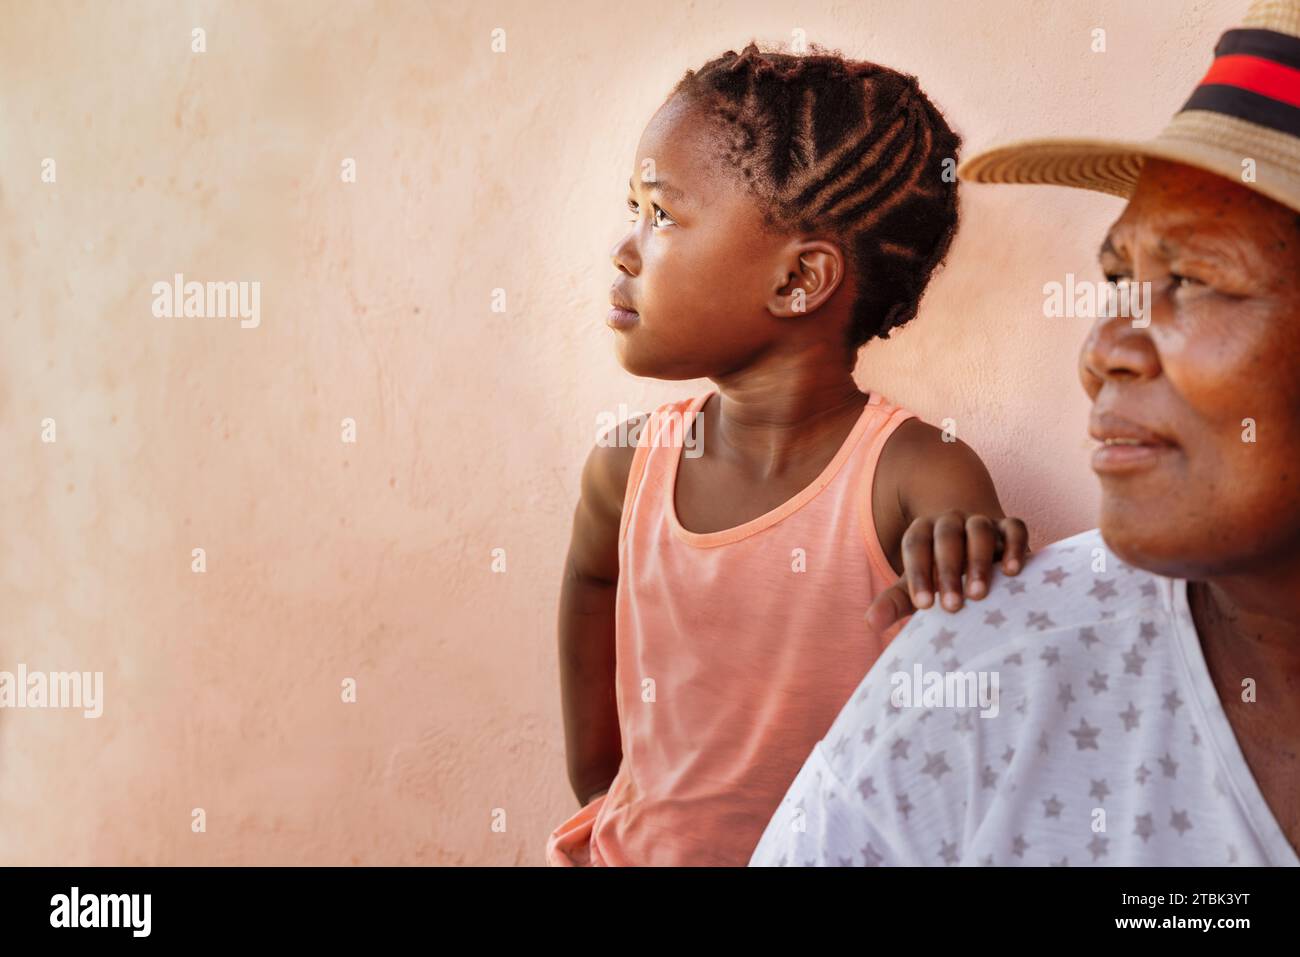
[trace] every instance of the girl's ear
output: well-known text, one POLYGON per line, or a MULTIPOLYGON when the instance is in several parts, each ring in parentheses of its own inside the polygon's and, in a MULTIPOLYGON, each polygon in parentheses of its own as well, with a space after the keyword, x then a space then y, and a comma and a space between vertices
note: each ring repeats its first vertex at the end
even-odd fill
POLYGON ((843 255, 837 246, 829 242, 813 241, 792 246, 780 263, 776 283, 767 305, 770 313, 779 318, 796 318, 813 312, 825 304, 842 282, 845 271, 843 255))

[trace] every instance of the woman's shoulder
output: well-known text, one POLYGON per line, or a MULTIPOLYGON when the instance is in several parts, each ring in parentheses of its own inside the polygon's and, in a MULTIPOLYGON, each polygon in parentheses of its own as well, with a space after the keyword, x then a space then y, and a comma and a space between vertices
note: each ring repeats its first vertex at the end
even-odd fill
POLYGON ((934 649, 936 661, 955 654, 963 661, 978 657, 999 658, 1026 643, 1040 651, 1048 649, 1055 637, 1063 637, 1070 648, 1080 644, 1086 649, 1092 639, 1110 631, 1127 635, 1135 619, 1162 615, 1166 611, 1162 586, 1167 580, 1121 561, 1107 546, 1099 530, 1094 528, 1058 541, 1030 555, 1019 575, 1009 577, 995 568, 986 598, 968 602, 956 613, 933 607, 914 614, 891 648, 896 654, 914 645, 920 654, 937 640, 940 647, 934 649))

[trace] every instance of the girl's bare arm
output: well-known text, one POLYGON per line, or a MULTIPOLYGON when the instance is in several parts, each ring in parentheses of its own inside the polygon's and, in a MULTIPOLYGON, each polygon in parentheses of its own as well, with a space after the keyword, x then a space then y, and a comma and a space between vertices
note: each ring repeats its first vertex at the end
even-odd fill
MULTIPOLYGON (((573 530, 563 576, 558 621, 560 675, 568 776, 578 801, 584 805, 608 789, 622 760, 620 729, 615 693, 615 598, 619 572, 618 535, 625 491, 634 448, 595 445, 588 457, 582 473, 581 496, 574 513, 573 530)), ((635 434, 633 421, 613 434, 635 434)))

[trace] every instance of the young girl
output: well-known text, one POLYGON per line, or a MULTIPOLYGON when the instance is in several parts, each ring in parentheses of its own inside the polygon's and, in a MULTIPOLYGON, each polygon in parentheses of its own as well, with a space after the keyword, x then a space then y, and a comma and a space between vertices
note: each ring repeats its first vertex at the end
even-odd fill
POLYGON ((1023 562, 1024 524, 1004 517, 991 478, 975 453, 874 392, 862 393, 852 377, 858 348, 909 321, 958 224, 954 163, 960 140, 910 76, 815 48, 806 56, 763 52, 754 43, 687 73, 641 135, 630 186, 631 227, 611 253, 617 272, 609 317, 621 365, 635 375, 677 380, 708 377, 718 388, 626 423, 639 438, 634 448, 597 442, 584 467, 558 618, 568 774, 582 809, 551 833, 546 853, 552 865, 744 865, 795 774, 906 615, 941 594, 944 608, 960 608, 963 570, 969 598, 983 597, 997 554, 1010 574, 1023 562))

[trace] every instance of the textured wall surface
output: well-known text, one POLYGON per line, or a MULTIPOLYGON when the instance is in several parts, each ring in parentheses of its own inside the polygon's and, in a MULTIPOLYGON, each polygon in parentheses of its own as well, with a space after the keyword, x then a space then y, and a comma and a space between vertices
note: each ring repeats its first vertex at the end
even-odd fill
MULTIPOLYGON (((81 2, 0 1, 0 370, 0 669, 103 671, 103 717, 62 710, 0 710, 0 864, 271 863, 540 864, 546 832, 576 807, 564 774, 554 626, 559 578, 580 471, 600 414, 698 393, 709 384, 635 381, 617 366, 603 319, 635 147, 642 127, 682 71, 750 39, 783 42, 799 27, 814 41, 916 73, 973 148, 1040 132, 1152 136, 1179 106, 1208 63, 1215 36, 1244 10, 1244 0, 893 2, 675 2, 653 8, 597 2, 382 2, 109 0, 81 2), (154 317, 152 285, 178 273, 188 280, 261 282, 260 320, 154 317), (1091 51, 1093 28, 1107 30, 1106 53, 1091 51), (192 29, 205 30, 206 53, 192 52, 192 29), (206 550, 206 572, 192 571, 192 549, 206 550), (340 700, 346 678, 357 681, 356 703, 340 700), (505 549, 506 573, 492 572, 493 549, 505 549), (490 49, 496 27, 506 30, 506 52, 490 49), (356 442, 343 442, 343 419, 356 420, 356 442)), ((937 422, 948 416, 989 464, 1008 509, 1029 519, 1036 545, 1090 526, 1095 497, 1075 364, 1086 321, 1042 318, 1042 285, 1071 273, 1096 279, 1095 250, 1120 201, 1053 189, 974 187, 964 191, 964 227, 915 324, 863 353, 859 380, 937 422)))

